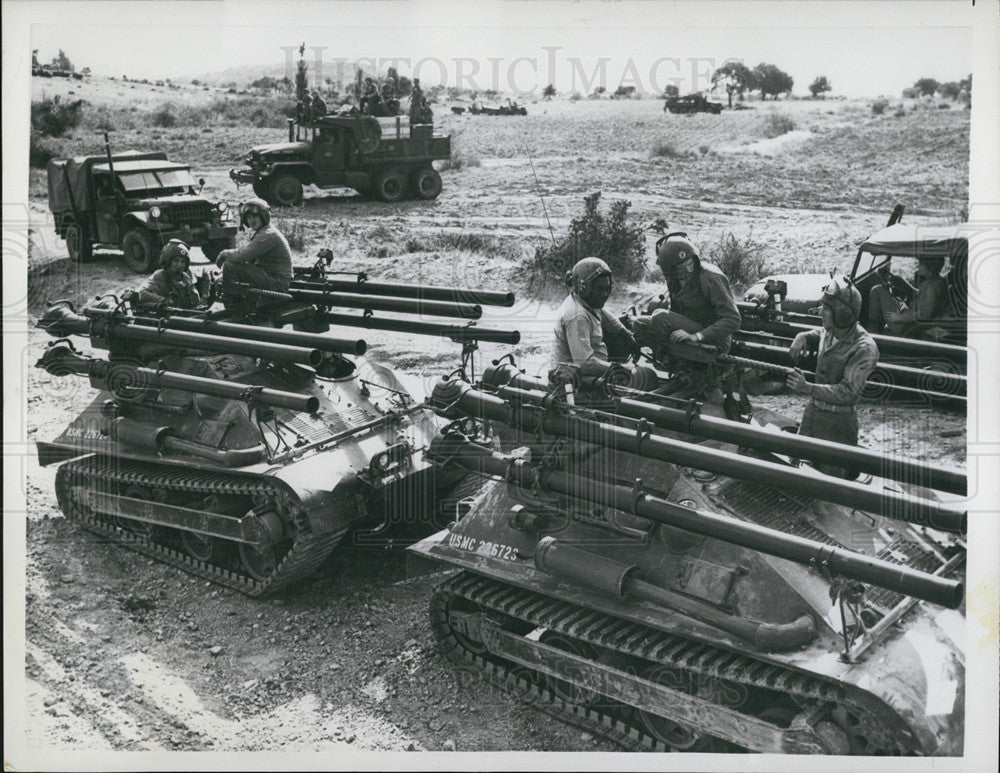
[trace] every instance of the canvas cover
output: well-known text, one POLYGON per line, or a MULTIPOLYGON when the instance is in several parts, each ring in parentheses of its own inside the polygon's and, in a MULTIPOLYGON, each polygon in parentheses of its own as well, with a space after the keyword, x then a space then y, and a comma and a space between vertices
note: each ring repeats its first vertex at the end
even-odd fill
MULTIPOLYGON (((87 211, 92 208, 91 187, 87 182, 95 166, 101 164, 107 170, 107 155, 64 159, 54 159, 49 162, 47 169, 49 208, 51 212, 80 211, 87 211)), ((166 161, 166 154, 162 152, 148 152, 126 151, 112 156, 117 171, 119 162, 125 164, 136 161, 166 161)))
POLYGON ((861 249, 875 255, 879 255, 920 258, 925 257, 942 257, 947 258, 968 247, 967 236, 961 232, 961 226, 926 226, 898 223, 883 229, 870 237, 861 245, 861 249))

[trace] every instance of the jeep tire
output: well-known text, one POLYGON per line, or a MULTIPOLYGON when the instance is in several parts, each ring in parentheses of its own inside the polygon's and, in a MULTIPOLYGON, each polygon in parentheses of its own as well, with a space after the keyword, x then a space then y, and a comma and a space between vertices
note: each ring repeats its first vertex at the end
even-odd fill
POLYGON ((126 265, 137 273, 149 273, 155 268, 158 261, 159 253, 152 234, 147 229, 140 227, 134 227, 125 234, 122 240, 122 248, 126 265))
POLYGON ((303 187, 300 179, 291 173, 277 174, 270 183, 270 203, 275 206, 291 206, 301 204, 303 196, 303 187))
POLYGON ((71 223, 66 226, 65 235, 65 239, 69 255, 72 260, 79 263, 88 261, 92 256, 92 244, 87 235, 83 227, 76 223, 71 223))
POLYGON ((440 174, 435 169, 428 167, 416 170, 412 175, 410 182, 412 192, 418 199, 431 200, 437 197, 440 193, 442 189, 442 182, 440 174))
POLYGON ((400 201, 404 197, 406 190, 406 183, 403 175, 397 168, 390 168, 381 172, 376 180, 375 191, 382 201, 391 203, 400 201))

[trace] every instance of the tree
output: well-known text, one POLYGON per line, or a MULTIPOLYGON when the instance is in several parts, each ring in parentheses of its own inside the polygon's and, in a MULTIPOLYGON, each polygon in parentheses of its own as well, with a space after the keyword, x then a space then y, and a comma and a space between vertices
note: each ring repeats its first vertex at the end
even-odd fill
POLYGON ((832 90, 832 86, 825 75, 820 75, 809 85, 809 90, 813 98, 819 98, 820 95, 824 93, 832 90))
POLYGON ((59 70, 74 71, 74 67, 62 49, 59 49, 57 56, 52 59, 52 67, 59 70))
POLYGON ((914 88, 923 96, 933 96, 937 90, 940 84, 936 79, 924 77, 918 80, 914 83, 914 88))
POLYGON ((776 99, 781 94, 789 93, 792 89, 794 81, 791 76, 781 70, 773 64, 761 63, 754 70, 754 77, 756 88, 760 90, 762 99, 766 99, 767 95, 771 95, 776 99))
POLYGON ((664 88, 663 97, 664 99, 674 98, 679 96, 679 87, 674 84, 669 84, 664 88))
POLYGON ((713 89, 721 86, 725 88, 728 98, 728 106, 732 107, 734 94, 742 101, 746 91, 750 90, 756 87, 753 74, 749 68, 741 62, 731 61, 714 71, 712 78, 713 89))
POLYGON ((960 83, 955 81, 940 83, 936 92, 936 93, 945 98, 955 100, 959 97, 962 87, 960 83))
POLYGON ((295 95, 298 100, 305 100, 308 96, 307 66, 304 59, 305 43, 303 42, 299 49, 300 57, 295 75, 295 95))
POLYGON ((553 84, 549 84, 544 88, 542 93, 544 99, 549 100, 556 94, 556 90, 553 84))

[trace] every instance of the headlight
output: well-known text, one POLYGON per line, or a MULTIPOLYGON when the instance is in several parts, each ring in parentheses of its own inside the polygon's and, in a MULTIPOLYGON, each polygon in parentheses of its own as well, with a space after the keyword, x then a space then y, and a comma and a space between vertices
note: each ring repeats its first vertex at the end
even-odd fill
POLYGON ((228 210, 229 206, 227 202, 221 201, 223 202, 219 202, 215 205, 217 210, 222 214, 228 210))
POLYGON ((153 218, 159 218, 161 215, 161 209, 157 206, 153 206, 150 210, 150 216, 153 218))

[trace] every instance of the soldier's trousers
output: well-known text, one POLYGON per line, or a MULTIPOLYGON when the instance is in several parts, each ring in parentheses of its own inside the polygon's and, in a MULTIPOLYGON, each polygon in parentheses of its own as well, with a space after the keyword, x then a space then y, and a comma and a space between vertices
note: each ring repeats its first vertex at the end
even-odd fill
POLYGON ((288 292, 289 280, 276 277, 257 266, 249 263, 233 263, 227 260, 222 266, 224 287, 226 282, 241 282, 257 288, 279 292, 288 292))
MULTIPOLYGON (((856 410, 832 412, 818 409, 810 400, 805 409, 800 424, 798 434, 849 445, 858 445, 859 425, 856 410)), ((860 470, 848 469, 829 465, 815 464, 816 469, 825 474, 852 480, 858 477, 860 470)))

